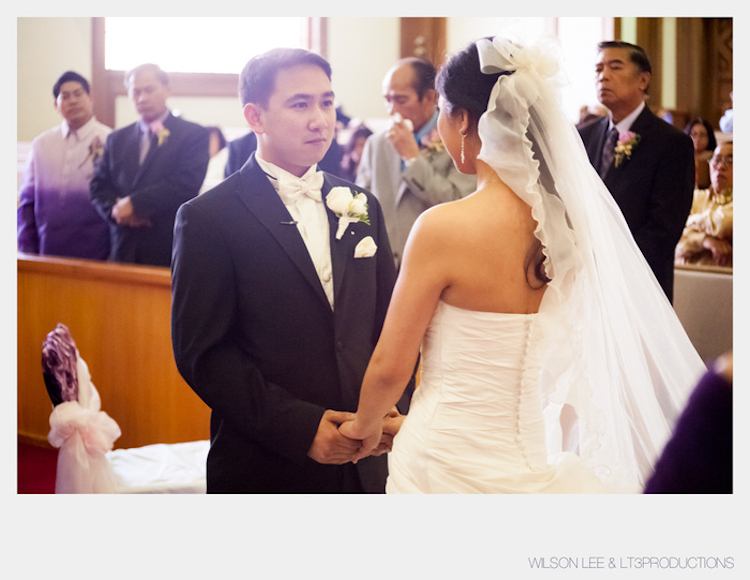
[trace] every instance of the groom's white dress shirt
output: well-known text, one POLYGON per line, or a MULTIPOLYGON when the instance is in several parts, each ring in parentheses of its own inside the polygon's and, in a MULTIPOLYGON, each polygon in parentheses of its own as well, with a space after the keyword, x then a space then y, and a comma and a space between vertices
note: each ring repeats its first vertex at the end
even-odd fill
POLYGON ((334 306, 332 269, 330 253, 330 231, 327 212, 323 204, 321 190, 323 183, 323 174, 317 171, 317 165, 314 165, 300 178, 264 160, 256 152, 256 160, 266 174, 294 221, 307 248, 332 309, 334 306))

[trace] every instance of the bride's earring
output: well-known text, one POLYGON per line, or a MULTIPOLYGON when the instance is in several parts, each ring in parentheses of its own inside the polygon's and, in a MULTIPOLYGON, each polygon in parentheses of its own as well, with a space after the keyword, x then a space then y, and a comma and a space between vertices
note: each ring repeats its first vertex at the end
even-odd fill
POLYGON ((462 139, 461 142, 461 163, 464 164, 465 162, 465 139, 466 135, 465 134, 461 134, 462 139))

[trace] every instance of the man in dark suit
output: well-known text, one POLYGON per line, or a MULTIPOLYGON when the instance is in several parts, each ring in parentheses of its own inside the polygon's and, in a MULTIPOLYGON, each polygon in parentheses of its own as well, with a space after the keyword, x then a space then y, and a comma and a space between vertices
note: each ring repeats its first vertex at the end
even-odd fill
POLYGON ((597 66, 597 88, 599 101, 610 110, 610 115, 578 128, 590 159, 620 207, 638 245, 669 300, 673 299, 675 249, 691 208, 695 176, 693 146, 689 137, 653 114, 645 103, 652 67, 642 47, 618 41, 600 42, 597 66))
POLYGON ((172 334, 176 363, 184 379, 212 409, 210 450, 207 463, 207 492, 303 493, 383 492, 387 469, 384 455, 400 422, 394 415, 376 456, 351 464, 358 443, 343 436, 337 429, 356 410, 362 378, 382 327, 396 275, 381 209, 376 199, 350 182, 316 170, 334 136, 335 112, 329 64, 318 55, 299 49, 277 49, 251 59, 240 79, 245 118, 257 136, 258 148, 240 170, 209 191, 182 206, 177 215, 172 267, 172 334))
MULTIPOLYGON (((228 155, 224 174, 226 178, 241 168, 250 156, 257 149, 257 138, 251 130, 249 133, 228 143, 228 155)), ((343 172, 341 165, 343 157, 343 148, 334 138, 329 149, 318 165, 321 170, 340 176, 343 172)))
POLYGON ((92 204, 110 225, 112 249, 110 258, 115 261, 168 267, 170 263, 175 214, 181 204, 197 195, 205 177, 209 158, 209 132, 205 128, 175 116, 168 109, 166 103, 170 91, 168 77, 157 65, 144 64, 128 72, 125 77, 128 94, 140 116, 140 121, 113 132, 108 138, 103 155, 96 167, 90 188, 92 204))
POLYGON ((254 133, 252 131, 238 138, 231 141, 227 144, 228 153, 227 158, 227 162, 225 166, 224 176, 228 177, 240 169, 248 159, 253 152, 257 149, 257 139, 254 133))

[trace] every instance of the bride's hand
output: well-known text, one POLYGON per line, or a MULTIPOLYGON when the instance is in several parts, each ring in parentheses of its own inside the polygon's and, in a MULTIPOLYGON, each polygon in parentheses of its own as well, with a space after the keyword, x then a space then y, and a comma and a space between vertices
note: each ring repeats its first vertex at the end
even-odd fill
POLYGON ((380 443, 383 431, 382 426, 382 420, 371 425, 363 425, 356 414, 353 420, 340 424, 339 431, 346 437, 360 441, 360 447, 355 454, 352 461, 355 463, 360 459, 367 457, 377 448, 380 443))

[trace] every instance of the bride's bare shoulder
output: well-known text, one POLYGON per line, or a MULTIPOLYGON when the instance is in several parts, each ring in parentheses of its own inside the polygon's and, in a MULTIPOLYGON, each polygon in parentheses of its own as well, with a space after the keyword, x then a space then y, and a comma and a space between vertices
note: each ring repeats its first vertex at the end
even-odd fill
POLYGON ((421 237, 442 238, 455 228, 456 224, 463 220, 461 217, 463 213, 462 204, 463 199, 451 202, 445 203, 434 206, 426 210, 420 214, 412 228, 412 233, 421 237))
POLYGON ((446 222, 454 223, 469 215, 471 212, 476 210, 473 195, 471 195, 461 199, 432 206, 421 214, 418 221, 425 222, 430 225, 440 225, 446 222))

